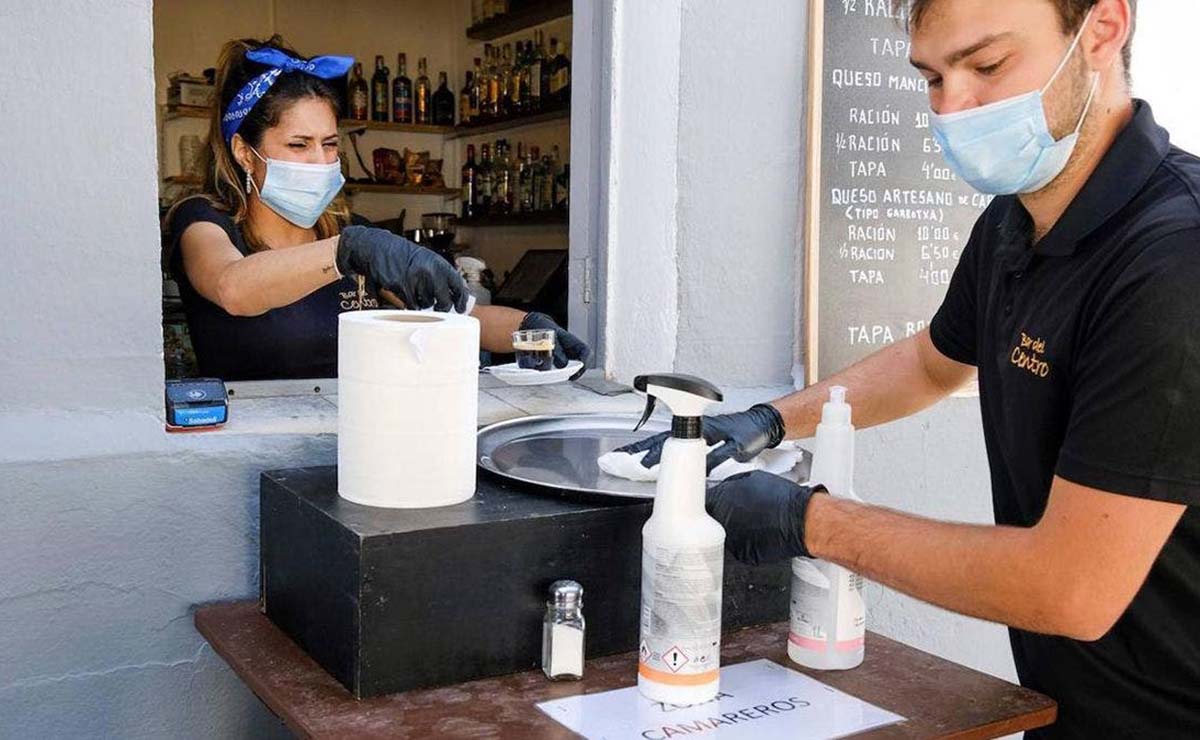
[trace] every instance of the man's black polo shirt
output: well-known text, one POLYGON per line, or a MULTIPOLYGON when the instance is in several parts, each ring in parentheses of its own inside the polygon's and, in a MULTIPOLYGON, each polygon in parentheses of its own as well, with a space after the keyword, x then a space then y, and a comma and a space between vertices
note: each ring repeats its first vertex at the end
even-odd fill
POLYGON ((1020 681, 1059 701, 1059 723, 1029 737, 1200 737, 1200 159, 1169 145, 1168 133, 1155 123, 1149 105, 1137 100, 1133 118, 1058 223, 1034 246, 1029 215, 1015 197, 997 198, 977 222, 942 306, 931 323, 931 340, 946 357, 978 367, 982 414, 997 524, 1032 527, 1041 518, 1054 476, 1109 492, 1189 505, 1130 607, 1106 636, 1092 643, 1009 630, 1020 681))

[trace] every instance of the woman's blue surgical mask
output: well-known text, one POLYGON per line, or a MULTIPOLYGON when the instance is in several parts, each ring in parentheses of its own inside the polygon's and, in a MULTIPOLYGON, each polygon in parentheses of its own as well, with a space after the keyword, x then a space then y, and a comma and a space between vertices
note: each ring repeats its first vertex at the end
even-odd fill
POLYGON ((1088 98, 1074 132, 1056 142, 1045 117, 1044 95, 1068 63, 1077 48, 1091 14, 1090 10, 1079 31, 1053 75, 1042 89, 987 105, 945 115, 932 114, 931 121, 933 134, 942 147, 945 159, 959 177, 984 194, 1003 195, 1035 192, 1045 187, 1064 170, 1077 144, 1081 130, 1098 86, 1099 73, 1094 73, 1088 98))
POLYGON ((311 228, 336 196, 345 182, 339 162, 324 164, 299 163, 263 157, 252 146, 251 151, 266 163, 266 174, 259 195, 260 199, 275 212, 292 223, 303 228, 311 228))

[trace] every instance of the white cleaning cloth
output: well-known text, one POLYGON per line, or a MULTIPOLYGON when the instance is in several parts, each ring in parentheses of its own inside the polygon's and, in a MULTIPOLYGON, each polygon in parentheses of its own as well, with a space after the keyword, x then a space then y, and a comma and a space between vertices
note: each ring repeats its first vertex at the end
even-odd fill
MULTIPOLYGON (((715 468, 708 475, 708 481, 720 481, 737 474, 761 470, 773 474, 782 475, 792 470, 802 459, 802 451, 792 445, 785 443, 778 448, 766 450, 747 463, 741 463, 731 458, 715 468)), ((629 480, 643 482, 657 481, 660 464, 648 469, 640 463, 648 451, 633 454, 624 452, 612 451, 598 458, 598 466, 606 474, 629 480)), ((717 445, 712 445, 708 451, 715 449, 717 445)))

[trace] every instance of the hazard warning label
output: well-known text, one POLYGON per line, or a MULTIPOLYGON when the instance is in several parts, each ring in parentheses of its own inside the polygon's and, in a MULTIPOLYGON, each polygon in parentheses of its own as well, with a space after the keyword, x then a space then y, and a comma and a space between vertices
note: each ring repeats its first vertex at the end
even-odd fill
POLYGON ((672 672, 677 672, 685 665, 690 662, 688 657, 679 647, 672 647, 663 655, 663 661, 672 672))

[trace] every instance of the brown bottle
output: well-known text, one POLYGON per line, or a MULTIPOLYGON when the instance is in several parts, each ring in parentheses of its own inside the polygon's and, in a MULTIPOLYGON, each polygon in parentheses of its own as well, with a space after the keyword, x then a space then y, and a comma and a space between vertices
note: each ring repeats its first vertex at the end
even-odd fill
POLYGON ((370 111, 369 102, 369 89, 366 81, 363 77, 361 62, 354 65, 353 75, 349 84, 349 117, 356 120, 368 120, 370 111))
POLYGON ((426 58, 422 57, 418 61, 419 76, 416 81, 414 92, 414 103, 416 123, 428 125, 432 123, 432 97, 433 91, 430 80, 427 74, 427 65, 426 58))

